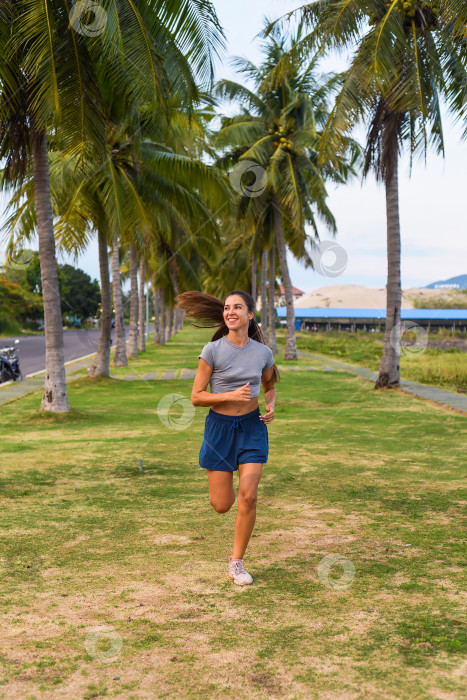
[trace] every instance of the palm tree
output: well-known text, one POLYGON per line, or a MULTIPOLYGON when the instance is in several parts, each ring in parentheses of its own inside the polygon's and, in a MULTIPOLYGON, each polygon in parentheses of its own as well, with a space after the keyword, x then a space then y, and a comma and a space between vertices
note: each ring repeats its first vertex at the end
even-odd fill
POLYGON ((77 31, 68 3, 63 0, 51 0, 46 3, 23 0, 3 0, 0 9, 0 46, 2 53, 0 68, 0 158, 7 159, 3 183, 14 187, 21 183, 31 160, 34 180, 35 214, 39 244, 46 338, 46 374, 41 409, 63 412, 69 410, 64 367, 63 340, 49 176, 48 135, 59 135, 70 153, 84 153, 91 141, 98 152, 105 144, 101 115, 102 96, 96 88, 95 74, 98 67, 105 73, 108 84, 116 88, 121 104, 134 114, 137 104, 151 104, 157 116, 169 82, 189 99, 197 93, 193 73, 204 79, 212 78, 213 60, 223 43, 223 34, 211 3, 203 3, 203 8, 190 0, 143 2, 139 0, 101 3, 107 18, 102 32, 91 39, 83 32, 77 31))
POLYGON ((138 295, 138 283, 137 274, 138 270, 137 253, 135 246, 130 244, 129 251, 130 283, 130 325, 128 349, 128 357, 138 357, 138 308, 139 304, 138 295))
MULTIPOLYGON (((114 138, 107 143, 108 155, 104 165, 99 165, 89 157, 86 162, 86 178, 81 174, 72 158, 59 151, 51 151, 52 199, 57 222, 55 228, 58 248, 77 254, 85 248, 93 231, 99 233, 99 254, 103 295, 103 310, 98 354, 89 374, 93 376, 109 376, 110 321, 111 312, 109 287, 109 308, 107 313, 105 290, 108 285, 107 241, 113 245, 113 276, 116 281, 120 274, 120 260, 117 256, 117 244, 122 241, 142 251, 160 248, 159 256, 152 261, 159 285, 166 284, 168 297, 173 300, 181 285, 185 289, 201 288, 202 283, 195 271, 203 267, 206 259, 219 244, 218 228, 213 211, 219 210, 228 198, 228 191, 222 175, 195 158, 172 153, 158 141, 145 140, 139 160, 133 151, 131 141, 125 137, 117 138, 117 131, 113 130, 114 138)), ((28 238, 33 231, 34 211, 29 194, 34 182, 29 177, 13 196, 11 202, 14 212, 7 223, 7 228, 18 236, 28 238)), ((120 284, 113 284, 116 318, 116 364, 125 364, 125 339, 118 292, 120 284)))
MULTIPOLYGON (((105 212, 100 199, 81 178, 74 159, 61 151, 53 150, 49 152, 50 185, 53 211, 56 222, 54 228, 57 250, 73 254, 75 258, 87 248, 93 234, 97 234, 98 242, 102 312, 100 323, 101 330, 97 355, 89 371, 89 376, 109 376, 109 368, 112 308, 108 248, 110 241, 105 212)), ((10 236, 6 253, 11 253, 15 248, 16 244, 23 245, 25 241, 33 241, 37 227, 34 203, 34 179, 28 169, 23 181, 11 195, 7 210, 12 212, 2 228, 10 236)))
POLYGON ((267 342, 273 353, 273 354, 277 354, 278 350, 277 347, 275 323, 276 323, 275 298, 275 264, 276 248, 273 241, 269 254, 269 273, 268 296, 268 311, 269 319, 268 338, 267 342))
POLYGON ((152 283, 153 294, 154 314, 154 327, 153 340, 154 344, 161 344, 160 319, 160 291, 157 286, 157 275, 153 272, 152 283))
POLYGON ((202 262, 204 269, 201 276, 201 283, 197 288, 220 298, 236 287, 251 290, 253 298, 257 302, 256 278, 258 269, 256 260, 261 261, 262 253, 260 246, 261 241, 254 228, 246 226, 244 221, 239 221, 238 217, 233 208, 225 208, 219 218, 220 240, 217 246, 207 253, 202 262))
POLYGON ((251 278, 250 292, 255 302, 255 306, 256 308, 257 294, 257 268, 256 257, 253 253, 250 258, 251 278))
POLYGON ((120 270, 120 256, 118 240, 115 236, 112 241, 111 268, 112 266, 112 293, 115 316, 115 351, 113 363, 113 367, 127 366, 128 362, 126 348, 126 343, 122 294, 120 270))
MULTIPOLYGON (((319 55, 306 62, 294 57, 281 72, 277 80, 271 83, 269 76, 284 56, 300 39, 300 29, 292 39, 276 30, 272 31, 264 47, 265 58, 260 68, 241 58, 235 59, 235 66, 255 83, 255 91, 231 81, 221 81, 216 87, 217 94, 223 98, 242 102, 242 112, 235 117, 223 119, 222 126, 214 141, 216 146, 226 151, 218 162, 226 167, 241 166, 243 161, 258 165, 250 170, 256 175, 256 181, 244 187, 235 181, 235 168, 231 174, 231 179, 236 185, 239 215, 253 224, 263 241, 263 246, 270 250, 273 240, 277 248, 285 293, 287 316, 286 360, 296 359, 297 355, 292 287, 286 255, 287 247, 308 266, 314 266, 305 244, 310 238, 305 229, 306 224, 310 225, 318 239, 317 215, 333 233, 336 229, 334 218, 326 204, 325 181, 330 178, 343 183, 353 170, 345 154, 339 155, 336 167, 327 162, 318 167, 317 152, 320 136, 319 128, 324 125, 328 115, 326 100, 335 88, 338 78, 334 76, 324 82, 315 75, 319 55), (258 168, 267 177, 257 178, 258 168)), ((353 149, 351 155, 354 162, 357 152, 356 145, 348 140, 353 149)))
POLYGON ((201 274, 205 269, 210 270, 211 263, 220 247, 220 230, 219 219, 229 212, 230 202, 228 185, 224 174, 212 167, 203 164, 202 155, 206 148, 207 125, 214 115, 210 96, 204 94, 199 102, 188 112, 174 96, 169 106, 167 129, 163 136, 151 145, 145 142, 143 154, 149 158, 140 172, 143 190, 154 226, 154 235, 148 237, 145 247, 151 253, 148 259, 155 309, 155 342, 164 342, 183 325, 184 311, 175 306, 175 298, 181 291, 204 288, 206 281, 201 274))
POLYGON ((268 298, 267 291, 268 269, 268 249, 264 246, 261 256, 261 327, 266 343, 268 339, 268 298))
POLYGON ((100 322, 100 331, 98 351, 88 373, 89 377, 105 376, 109 376, 111 336, 111 324, 112 312, 111 289, 109 271, 108 248, 108 242, 105 234, 101 228, 98 232, 99 263, 102 306, 102 312, 100 322))
POLYGON ((363 174, 373 170, 378 180, 384 182, 386 193, 387 249, 388 264, 387 275, 386 325, 383 351, 376 388, 400 386, 401 288, 400 263, 400 223, 398 197, 398 161, 404 144, 410 149, 410 164, 416 151, 426 154, 429 144, 444 154, 443 134, 440 102, 443 96, 457 116, 465 116, 467 73, 466 68, 467 4, 456 0, 395 0, 387 3, 382 0, 351 0, 344 4, 337 0, 319 0, 297 10, 311 30, 293 49, 297 56, 318 45, 329 48, 356 47, 324 132, 320 147, 321 159, 332 159, 332 152, 339 153, 335 139, 348 135, 356 123, 364 121, 368 127, 363 174))
POLYGON ((144 291, 145 287, 145 261, 143 251, 140 255, 139 278, 140 293, 138 311, 138 348, 140 352, 144 352, 146 349, 145 334, 145 295, 144 291))
POLYGON ((163 284, 160 288, 160 292, 161 322, 160 328, 161 338, 161 344, 165 346, 166 336, 166 317, 165 294, 165 290, 163 284))

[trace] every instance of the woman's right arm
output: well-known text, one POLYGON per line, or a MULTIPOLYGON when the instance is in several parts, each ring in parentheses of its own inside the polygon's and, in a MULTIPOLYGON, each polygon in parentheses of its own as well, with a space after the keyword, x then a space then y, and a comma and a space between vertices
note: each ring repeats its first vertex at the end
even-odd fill
POLYGON ((194 380, 191 398, 191 403, 196 406, 214 406, 229 401, 249 401, 251 397, 251 391, 248 383, 231 392, 215 393, 205 391, 208 385, 212 374, 212 367, 200 357, 198 370, 194 380))

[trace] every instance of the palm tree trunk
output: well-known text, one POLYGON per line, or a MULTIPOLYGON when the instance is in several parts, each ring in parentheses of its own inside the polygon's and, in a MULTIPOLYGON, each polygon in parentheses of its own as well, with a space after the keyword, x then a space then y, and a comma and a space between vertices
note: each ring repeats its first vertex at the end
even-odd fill
POLYGON ((172 335, 173 310, 173 306, 171 305, 166 307, 166 341, 169 341, 172 335))
MULTIPOLYGON (((400 349, 401 327, 400 317, 401 305, 401 252, 399 206, 398 195, 398 167, 397 156, 395 156, 393 168, 388 172, 385 183, 386 191, 387 243, 387 258, 388 262, 387 283, 386 319, 383 354, 381 359, 378 377, 374 388, 392 388, 400 386, 400 349)), ((397 154, 397 143, 395 139, 393 146, 397 154)))
POLYGON ((163 285, 160 289, 160 307, 161 319, 160 340, 160 344, 165 346, 166 338, 166 313, 164 293, 164 288, 163 285))
POLYGON ((175 307, 175 314, 176 322, 175 331, 177 332, 182 329, 183 325, 183 309, 179 307, 175 307))
MULTIPOLYGON (((170 267, 170 272, 175 294, 174 293, 174 297, 178 296, 179 292, 179 286, 177 276, 178 268, 174 260, 170 267)), ((182 309, 178 307, 175 307, 174 315, 173 334, 176 334, 180 327, 180 312, 182 309)))
POLYGON ((292 288, 286 254, 286 247, 283 232, 281 213, 277 199, 275 196, 273 208, 276 238, 278 253, 284 288, 284 293, 286 305, 287 327, 286 346, 284 360, 296 360, 297 358, 295 323, 292 288))
POLYGON ((255 303, 255 308, 256 310, 257 294, 257 268, 255 255, 251 255, 251 295, 255 303))
POLYGON ((137 275, 138 269, 136 249, 130 245, 130 314, 130 324, 128 350, 128 357, 138 357, 138 309, 139 305, 138 292, 138 280, 137 275))
POLYGON ((98 349, 96 356, 88 373, 89 377, 110 376, 110 357, 111 335, 111 322, 112 310, 111 293, 107 244, 107 236, 100 230, 98 234, 99 261, 101 289, 102 307, 101 325, 98 349))
POLYGON ((184 309, 179 309, 180 313, 179 312, 180 326, 180 330, 182 330, 184 325, 185 313, 186 313, 184 309))
POLYGON ((65 377, 62 314, 61 309, 53 224, 53 216, 50 187, 47 137, 45 133, 37 133, 33 127, 32 140, 33 167, 35 202, 39 248, 42 294, 43 298, 46 353, 46 368, 44 388, 40 409, 56 412, 66 412, 70 410, 65 377))
POLYGON ((262 251, 261 264, 261 327, 264 338, 267 344, 268 339, 267 318, 267 287, 268 265, 268 251, 265 247, 262 251))
POLYGON ((275 301, 274 295, 275 293, 275 256, 276 252, 274 242, 269 253, 269 296, 268 300, 269 310, 269 321, 268 344, 274 355, 278 353, 277 347, 275 323, 276 322, 275 301))
POLYGON ((115 353, 113 364, 114 367, 121 366, 127 366, 128 364, 126 349, 126 345, 124 319, 120 275, 120 267, 118 241, 115 237, 112 243, 112 286, 113 302, 115 313, 115 330, 116 334, 115 353))
POLYGON ((160 312, 160 308, 159 290, 156 285, 156 275, 154 272, 152 282, 153 292, 154 314, 154 332, 153 336, 154 344, 160 344, 160 318, 159 316, 160 312))
POLYGON ((144 352, 146 350, 145 329, 145 296, 144 292, 145 284, 145 264, 143 255, 141 255, 139 271, 140 290, 139 305, 139 313, 138 336, 138 343, 140 352, 144 352))

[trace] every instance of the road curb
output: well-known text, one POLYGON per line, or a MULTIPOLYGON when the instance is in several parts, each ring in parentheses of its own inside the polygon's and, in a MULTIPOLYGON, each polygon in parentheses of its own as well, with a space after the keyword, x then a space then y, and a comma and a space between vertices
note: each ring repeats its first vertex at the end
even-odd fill
MULTIPOLYGON (((79 358, 76 358, 70 361, 65 362, 63 366, 67 366, 76 362, 78 362, 88 358, 92 357, 97 354, 97 350, 96 352, 90 354, 79 358)), ((46 373, 46 369, 44 369, 39 371, 25 375, 25 378, 32 378, 40 374, 46 373)))

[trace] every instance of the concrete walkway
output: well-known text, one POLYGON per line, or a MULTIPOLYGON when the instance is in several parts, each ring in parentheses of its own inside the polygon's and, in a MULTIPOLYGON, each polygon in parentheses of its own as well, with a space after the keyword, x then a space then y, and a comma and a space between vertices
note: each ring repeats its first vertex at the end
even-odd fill
MULTIPOLYGON (((400 384, 401 390, 419 397, 433 401, 439 404, 459 411, 463 413, 467 413, 467 396, 428 385, 401 379, 400 384)), ((378 375, 379 374, 368 369, 331 359, 308 351, 298 350, 298 357, 314 361, 319 367, 311 367, 306 369, 316 369, 338 371, 345 371, 371 381, 376 382, 378 375)))
MULTIPOLYGON (((11 381, 4 384, 0 384, 0 405, 8 402, 33 391, 44 387, 45 370, 32 377, 29 377, 20 382, 15 382, 11 381)), ((89 356, 80 360, 70 362, 65 364, 66 381, 69 382, 83 375, 73 376, 78 371, 88 368, 92 362, 93 356, 89 356)))
MULTIPOLYGON (((6 403, 33 391, 44 388, 44 371, 35 376, 25 379, 21 382, 8 382, 0 386, 0 405, 6 403)), ((156 370, 152 372, 146 372, 140 375, 136 374, 120 374, 122 375, 111 374, 110 377, 124 381, 141 380, 147 381, 158 380, 189 379, 193 379, 196 373, 196 369, 181 368, 176 369, 156 370)), ((85 376, 82 371, 88 368, 91 364, 93 357, 86 357, 86 358, 66 364, 65 369, 67 383, 85 376)))
MULTIPOLYGON (((377 373, 364 368, 339 361, 317 354, 306 351, 298 350, 299 358, 313 361, 312 365, 307 366, 289 365, 278 365, 279 371, 298 371, 296 370, 346 372, 374 382, 377 378, 377 373)), ((419 397, 430 400, 463 413, 467 413, 467 397, 459 394, 434 387, 401 379, 400 386, 402 390, 419 397)), ((197 369, 187 368, 155 370, 138 374, 110 374, 111 378, 123 381, 142 381, 175 380, 194 379, 197 369)), ((0 386, 0 405, 5 403, 44 386, 44 372, 18 383, 10 382, 0 386)), ((67 383, 83 376, 82 370, 87 369, 92 361, 92 357, 87 357, 81 360, 67 363, 65 367, 67 383)))

